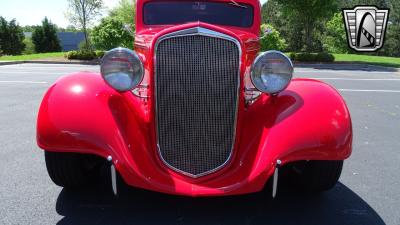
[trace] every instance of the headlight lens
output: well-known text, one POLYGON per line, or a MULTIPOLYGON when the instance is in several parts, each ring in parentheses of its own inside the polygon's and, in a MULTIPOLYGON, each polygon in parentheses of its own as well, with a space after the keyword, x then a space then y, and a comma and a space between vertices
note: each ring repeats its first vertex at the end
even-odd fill
POLYGON ((290 82, 293 76, 293 65, 291 61, 287 56, 282 53, 278 51, 268 51, 263 53, 257 57, 252 66, 251 75, 251 79, 254 85, 259 91, 270 94, 276 94, 286 89, 290 82))
POLYGON ((102 60, 101 69, 101 73, 104 80, 112 87, 117 90, 122 92, 132 90, 139 85, 143 78, 144 74, 144 70, 143 65, 140 59, 137 54, 133 51, 129 49, 123 48, 117 48, 112 50, 111 50, 105 54, 102 60))

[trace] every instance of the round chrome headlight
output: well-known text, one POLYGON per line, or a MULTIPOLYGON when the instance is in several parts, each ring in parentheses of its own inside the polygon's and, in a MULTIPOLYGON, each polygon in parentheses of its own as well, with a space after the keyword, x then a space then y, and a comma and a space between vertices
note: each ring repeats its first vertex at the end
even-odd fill
POLYGON ((101 69, 101 73, 104 80, 112 87, 118 91, 122 92, 132 90, 139 85, 143 78, 144 74, 144 68, 142 63, 136 52, 129 49, 123 48, 117 48, 112 50, 111 50, 105 54, 102 60, 101 69))
POLYGON ((282 53, 278 51, 268 51, 263 53, 257 57, 252 66, 251 73, 251 79, 255 87, 260 91, 269 94, 276 94, 286 89, 292 79, 294 70, 293 65, 291 61, 287 56, 282 53))

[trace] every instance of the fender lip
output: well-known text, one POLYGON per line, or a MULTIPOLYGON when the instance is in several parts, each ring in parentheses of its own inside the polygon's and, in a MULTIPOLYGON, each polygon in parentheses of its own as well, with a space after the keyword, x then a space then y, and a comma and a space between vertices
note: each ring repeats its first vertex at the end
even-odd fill
POLYGON ((151 137, 150 122, 141 118, 146 118, 140 101, 129 93, 118 93, 106 84, 98 73, 78 73, 61 78, 49 89, 44 98, 38 114, 37 140, 38 146, 46 151, 61 152, 73 152, 87 154, 95 154, 104 158, 111 155, 118 171, 128 185, 168 194, 190 196, 220 196, 245 194, 261 191, 273 172, 275 163, 279 158, 284 165, 293 161, 308 160, 344 160, 350 156, 352 143, 352 130, 350 113, 343 99, 337 91, 323 82, 307 79, 294 79, 286 90, 273 97, 264 95, 243 113, 245 122, 238 138, 239 143, 236 152, 237 156, 233 160, 231 165, 216 176, 209 176, 196 180, 182 177, 160 166, 151 137), (80 85, 83 90, 78 93, 70 90, 75 85, 80 85))

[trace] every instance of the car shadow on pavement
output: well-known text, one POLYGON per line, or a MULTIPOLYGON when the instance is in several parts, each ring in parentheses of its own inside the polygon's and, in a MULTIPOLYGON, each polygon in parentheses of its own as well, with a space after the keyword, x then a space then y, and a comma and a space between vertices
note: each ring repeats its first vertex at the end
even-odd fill
POLYGON ((358 225, 385 225, 384 221, 369 205, 356 194, 340 182, 333 190, 319 195, 304 195, 286 190, 280 190, 277 199, 271 199, 270 189, 261 193, 244 196, 212 198, 192 198, 172 196, 123 187, 122 193, 117 199, 104 187, 97 190, 90 189, 78 191, 62 190, 57 200, 56 209, 58 214, 64 216, 58 223, 58 225, 72 224, 76 225, 83 224, 87 225, 94 224, 144 224, 148 225, 189 224, 209 225, 218 224, 236 224, 240 225, 275 224, 337 225, 347 224, 358 225))

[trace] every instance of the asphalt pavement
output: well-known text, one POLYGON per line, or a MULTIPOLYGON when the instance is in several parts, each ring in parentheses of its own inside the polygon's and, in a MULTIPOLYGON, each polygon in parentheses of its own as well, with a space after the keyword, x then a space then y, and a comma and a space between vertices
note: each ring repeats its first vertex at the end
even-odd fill
POLYGON ((295 76, 319 79, 336 87, 344 96, 352 115, 355 136, 353 154, 345 164, 340 183, 331 191, 316 196, 299 194, 284 190, 280 190, 276 199, 272 200, 269 193, 263 193, 236 197, 195 199, 171 196, 127 188, 127 194, 117 199, 103 188, 95 188, 78 191, 67 191, 53 184, 47 174, 42 151, 36 145, 35 136, 36 118, 39 105, 47 88, 61 76, 80 71, 99 71, 99 66, 21 64, 17 65, 0 66, 0 224, 75 224, 144 224, 148 225, 183 224, 200 224, 204 225, 223 224, 294 224, 317 225, 329 224, 370 225, 400 225, 400 73, 379 67, 325 66, 309 66, 296 68, 295 76))

